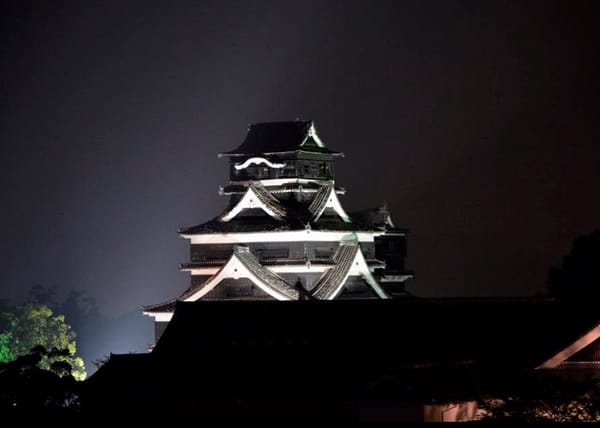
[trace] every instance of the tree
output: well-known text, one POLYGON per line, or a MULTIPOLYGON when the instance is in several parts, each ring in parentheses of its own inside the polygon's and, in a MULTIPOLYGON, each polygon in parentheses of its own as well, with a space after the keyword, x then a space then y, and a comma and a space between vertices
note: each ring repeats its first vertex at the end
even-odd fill
POLYGON ((523 422, 600 422, 600 384, 594 378, 579 382, 566 379, 545 377, 541 376, 529 376, 515 380, 507 390, 497 394, 494 398, 480 401, 480 407, 483 411, 483 421, 523 422))
POLYGON ((79 401, 80 385, 71 375, 71 365, 62 359, 66 351, 55 350, 48 352, 43 346, 37 346, 26 354, 19 356, 14 360, 6 363, 0 361, 0 410, 5 420, 18 421, 25 424, 41 421, 51 426, 53 421, 65 423, 65 416, 75 416, 75 412, 80 408, 79 401), (40 367, 44 358, 49 362, 52 370, 46 370, 40 367))
POLYGON ((28 303, 23 305, 13 307, 0 313, 0 363, 11 361, 20 356, 25 355, 38 346, 51 351, 47 352, 37 352, 40 356, 39 368, 53 372, 60 376, 64 376, 69 371, 77 381, 85 379, 86 375, 83 359, 76 355, 76 350, 75 334, 70 325, 66 323, 63 315, 55 315, 51 308, 43 304, 28 303), (70 370, 66 370, 66 364, 70 365, 70 370))
POLYGON ((573 246, 569 254, 563 257, 562 263, 560 267, 552 267, 549 272, 548 277, 547 284, 550 294, 558 298, 566 299, 579 298, 600 298, 600 230, 596 230, 590 234, 577 237, 574 241, 573 246))

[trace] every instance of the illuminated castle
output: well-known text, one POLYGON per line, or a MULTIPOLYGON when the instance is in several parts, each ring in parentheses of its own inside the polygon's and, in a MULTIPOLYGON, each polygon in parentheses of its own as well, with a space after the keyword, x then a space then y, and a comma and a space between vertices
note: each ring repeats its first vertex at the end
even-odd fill
POLYGON ((208 222, 179 230, 179 234, 191 242, 191 260, 180 268, 191 273, 191 286, 178 297, 167 302, 144 307, 144 313, 155 318, 157 340, 171 318, 177 301, 217 300, 387 299, 405 294, 404 282, 413 276, 404 267, 406 252, 406 229, 396 228, 386 207, 347 214, 338 197, 345 194, 345 189, 336 185, 334 178, 334 161, 344 155, 328 149, 317 133, 313 121, 295 121, 252 124, 244 141, 237 149, 218 155, 229 159, 230 183, 220 190, 220 194, 229 196, 229 204, 223 213, 208 222))

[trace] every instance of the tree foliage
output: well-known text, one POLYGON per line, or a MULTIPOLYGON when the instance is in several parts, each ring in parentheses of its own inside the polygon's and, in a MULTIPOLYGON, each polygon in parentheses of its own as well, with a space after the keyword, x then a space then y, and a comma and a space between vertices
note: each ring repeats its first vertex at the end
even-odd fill
POLYGON ((40 421, 47 423, 53 419, 63 421, 65 416, 73 415, 80 408, 79 401, 79 384, 71 374, 71 367, 69 363, 63 360, 64 355, 68 355, 69 350, 57 350, 47 351, 43 346, 37 346, 29 352, 9 362, 0 362, 0 411, 6 420, 18 421, 24 424, 40 421), (46 370, 40 367, 43 361, 50 364, 51 370, 46 370))
POLYGON ((71 367, 70 372, 76 380, 85 380, 86 373, 82 357, 76 356, 76 335, 70 325, 66 323, 63 315, 55 315, 50 307, 43 304, 27 303, 22 305, 3 310, 0 315, 0 362, 9 362, 22 355, 26 355, 34 348, 40 346, 51 352, 41 352, 39 365, 41 369, 48 370, 64 376, 67 372, 65 363, 71 367))
POLYGON ((482 400, 480 407, 485 415, 481 420, 488 421, 521 422, 600 422, 600 385, 597 380, 577 381, 558 378, 528 378, 519 380, 510 388, 492 399, 482 400))
POLYGON ((547 284, 550 294, 556 297, 565 299, 582 298, 600 298, 600 229, 589 234, 578 237, 574 240, 572 249, 563 259, 560 267, 551 267, 548 277, 547 284))

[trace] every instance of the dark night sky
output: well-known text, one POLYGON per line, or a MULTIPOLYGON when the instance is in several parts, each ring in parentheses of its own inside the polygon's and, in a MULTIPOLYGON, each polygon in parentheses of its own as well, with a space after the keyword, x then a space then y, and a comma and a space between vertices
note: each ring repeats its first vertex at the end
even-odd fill
POLYGON ((217 153, 236 147, 244 138, 248 122, 313 118, 328 147, 347 153, 337 166, 337 182, 349 191, 342 201, 349 210, 376 206, 387 200, 396 224, 410 228, 408 265, 418 274, 408 289, 422 296, 527 295, 543 289, 547 270, 569 251, 573 238, 600 227, 600 133, 599 2, 473 2, 226 1, 101 1, 13 3, 2 10, 0 146, 1 201, 0 220, 0 297, 21 299, 34 284, 54 286, 61 292, 76 288, 89 290, 106 313, 115 315, 178 295, 188 285, 188 274, 178 272, 178 264, 188 260, 188 242, 176 236, 177 227, 201 223, 220 213, 226 203, 216 192, 226 181, 226 161, 217 159, 217 153))

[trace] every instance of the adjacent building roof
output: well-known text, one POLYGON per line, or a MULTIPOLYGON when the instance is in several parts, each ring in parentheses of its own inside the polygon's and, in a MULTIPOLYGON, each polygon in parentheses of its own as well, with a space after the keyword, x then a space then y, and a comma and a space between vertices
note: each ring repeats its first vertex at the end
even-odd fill
POLYGON ((249 127, 247 136, 241 145, 235 149, 221 154, 230 156, 289 152, 300 150, 317 153, 322 153, 334 155, 343 155, 342 153, 329 150, 325 146, 316 133, 313 121, 287 121, 285 122, 271 122, 251 124, 249 127))
POLYGON ((336 352, 342 352, 342 347, 372 349, 374 353, 383 356, 385 350, 391 353, 389 363, 406 364, 427 363, 482 359, 495 364, 534 368, 597 326, 600 319, 595 306, 591 303, 565 304, 532 299, 420 299, 398 300, 259 302, 178 302, 173 320, 156 347, 155 352, 175 353, 212 348, 218 343, 228 348, 235 341, 259 341, 277 336, 290 339, 309 338, 312 347, 325 347, 329 352, 336 342, 336 352), (202 325, 219 326, 205 331, 200 340, 191 340, 202 325), (326 326, 337 325, 334 332, 326 326))
POLYGON ((261 406, 246 406, 244 410, 259 408, 267 415, 282 403, 288 403, 303 412, 324 403, 345 403, 358 397, 375 382, 390 375, 396 376, 399 387, 407 388, 406 399, 442 400, 467 398, 509 381, 511 376, 534 368, 587 335, 600 321, 595 302, 561 303, 538 299, 487 299, 335 300, 279 301, 220 301, 178 302, 174 316, 150 355, 125 357, 106 363, 87 384, 105 385, 96 398, 127 405, 133 400, 146 407, 150 398, 158 405, 171 404, 176 407, 191 399, 196 406, 204 406, 198 415, 203 415, 217 402, 227 409, 234 403, 257 400, 261 406), (446 376, 453 367, 468 367, 474 383, 466 391, 461 375, 448 385, 446 376))
POLYGON ((383 228, 397 230, 405 230, 403 229, 397 229, 391 219, 391 215, 386 203, 383 206, 375 208, 366 209, 354 212, 350 214, 355 223, 375 228, 383 228))

